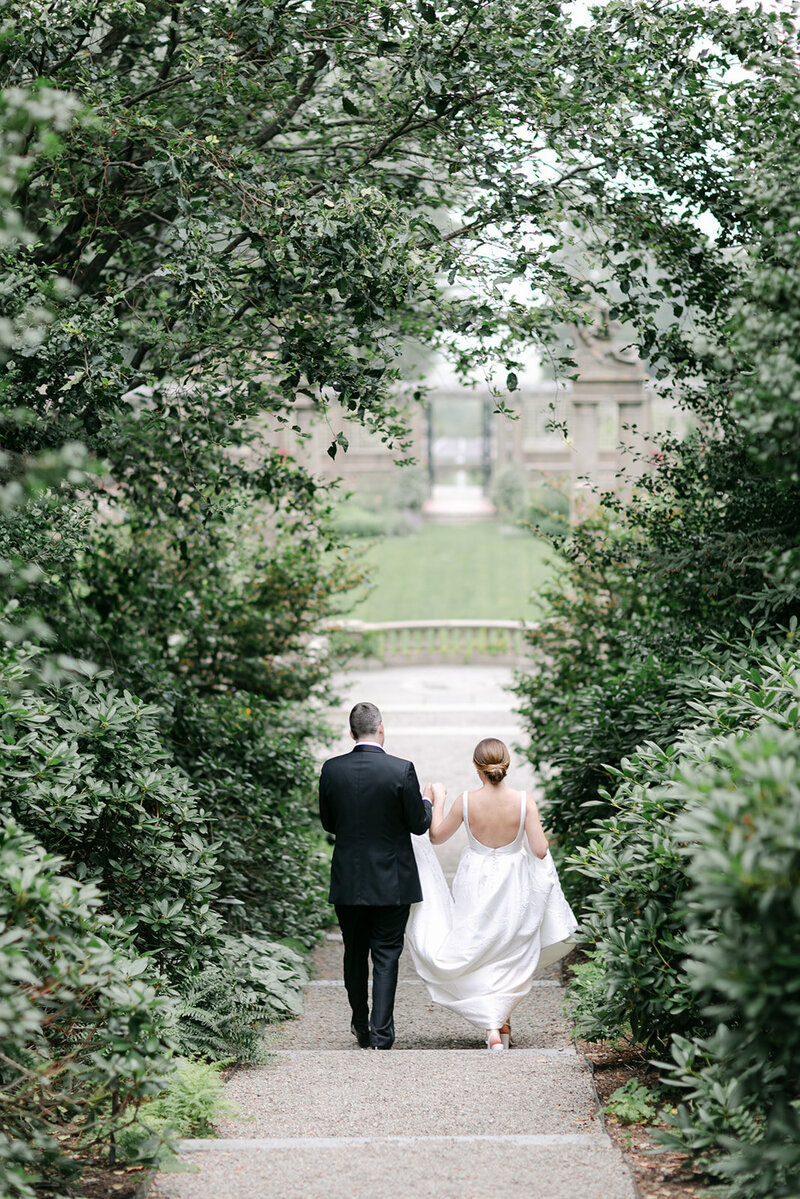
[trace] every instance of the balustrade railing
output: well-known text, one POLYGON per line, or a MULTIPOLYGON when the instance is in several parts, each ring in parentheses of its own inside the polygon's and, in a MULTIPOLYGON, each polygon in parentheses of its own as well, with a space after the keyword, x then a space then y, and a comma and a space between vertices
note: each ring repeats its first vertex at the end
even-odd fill
POLYGON ((467 663, 494 662, 500 664, 517 664, 524 660, 526 652, 525 633, 531 626, 522 621, 452 619, 446 620, 372 622, 328 620, 323 629, 328 633, 339 631, 360 644, 359 649, 362 656, 395 665, 430 663, 467 663))

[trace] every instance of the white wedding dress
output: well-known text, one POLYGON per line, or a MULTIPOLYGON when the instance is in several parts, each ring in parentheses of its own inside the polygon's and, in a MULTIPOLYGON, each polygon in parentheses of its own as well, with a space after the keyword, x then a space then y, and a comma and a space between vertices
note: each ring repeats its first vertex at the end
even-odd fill
POLYGON ((428 834, 412 837, 424 900, 412 906, 405 934, 414 964, 435 1002, 454 1011, 481 1030, 502 1027, 518 1003, 529 993, 536 968, 557 960, 572 948, 571 937, 578 925, 562 891, 550 852, 541 860, 530 851, 525 832, 527 797, 522 791, 520 823, 515 839, 496 850, 477 841, 469 830, 467 791, 462 798, 464 825, 469 842, 460 859, 451 894, 428 834))

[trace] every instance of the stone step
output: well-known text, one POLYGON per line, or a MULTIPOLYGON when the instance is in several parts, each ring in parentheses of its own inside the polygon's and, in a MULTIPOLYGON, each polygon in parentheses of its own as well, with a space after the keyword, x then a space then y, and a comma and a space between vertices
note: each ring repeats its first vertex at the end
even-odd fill
MULTIPOLYGON (((272 1055, 268 1066, 237 1070, 225 1090, 241 1114, 220 1124, 220 1139, 184 1142, 181 1173, 159 1175, 148 1199, 635 1199, 636 1192, 622 1156, 603 1131, 589 1065, 574 1048, 564 1011, 559 964, 538 972, 530 995, 517 1007, 512 1020, 517 1048, 492 1055, 482 1045, 481 1032, 430 1001, 407 952, 401 959, 396 1015, 397 1047, 389 1053, 360 1051, 349 1031, 350 1011, 342 985, 342 942, 334 931, 317 950, 304 1016, 269 1032, 272 1055)), ((320 757, 351 749, 346 727, 348 709, 358 700, 371 699, 385 712, 387 751, 412 760, 422 781, 443 779, 452 802, 463 789, 477 786, 471 755, 479 737, 505 732, 513 756, 509 781, 536 794, 537 777, 513 742, 525 740, 508 689, 513 672, 489 666, 366 669, 337 679, 342 706, 330 714, 341 735, 320 757)), ((462 831, 437 851, 446 875, 451 878, 466 838, 462 831)))
POLYGON ((332 725, 341 729, 341 736, 325 748, 322 758, 347 751, 353 746, 347 734, 347 714, 354 703, 367 698, 378 705, 385 718, 387 752, 413 761, 421 781, 443 780, 454 794, 465 788, 474 788, 478 783, 471 759, 476 742, 486 736, 501 736, 510 746, 512 761, 509 782, 538 794, 538 783, 531 766, 514 746, 527 740, 519 715, 513 711, 518 698, 507 689, 513 679, 513 670, 490 665, 430 666, 421 665, 413 667, 384 667, 351 672, 336 679, 336 692, 342 696, 341 706, 328 712, 332 725))
POLYGON ((199 1173, 161 1174, 151 1199, 533 1199, 635 1199, 636 1191, 619 1151, 606 1140, 576 1136, 539 1143, 529 1139, 475 1139, 404 1138, 399 1141, 346 1139, 333 1141, 282 1142, 249 1150, 221 1146, 220 1142, 204 1142, 202 1152, 186 1155, 201 1166, 199 1173))
POLYGON ((368 1137, 564 1134, 604 1135, 597 1113, 591 1074, 585 1059, 578 1055, 538 1055, 534 1052, 491 1053, 486 1050, 471 1052, 434 1051, 405 1053, 352 1050, 286 1055, 274 1064, 236 1071, 225 1092, 243 1116, 221 1120, 217 1129, 223 1138, 368 1137))
MULTIPOLYGON (((484 1035, 461 1017, 433 1003, 425 987, 418 986, 415 979, 399 981, 395 1006, 396 1039, 393 1053, 416 1049, 438 1050, 479 1048, 482 1044, 484 1035)), ((303 1018, 285 1023, 275 1034, 275 1047, 296 1049, 345 1050, 357 1048, 349 1028, 351 1015, 345 991, 340 986, 311 987, 306 990, 303 1018)), ((563 1009, 564 992, 560 986, 534 988, 515 1010, 512 1019, 514 1041, 519 1048, 541 1048, 570 1045, 570 1028, 563 1009)))

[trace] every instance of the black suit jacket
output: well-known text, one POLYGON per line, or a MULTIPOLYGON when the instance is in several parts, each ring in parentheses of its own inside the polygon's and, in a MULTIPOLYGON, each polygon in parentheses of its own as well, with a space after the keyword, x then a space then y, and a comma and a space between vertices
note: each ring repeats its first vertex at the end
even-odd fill
POLYGON ((331 873, 330 902, 349 905, 403 905, 421 901, 422 893, 409 833, 421 835, 430 827, 431 803, 422 799, 415 769, 410 762, 387 754, 378 746, 356 745, 352 751, 324 762, 320 776, 319 791, 320 814, 323 827, 336 836, 331 873))

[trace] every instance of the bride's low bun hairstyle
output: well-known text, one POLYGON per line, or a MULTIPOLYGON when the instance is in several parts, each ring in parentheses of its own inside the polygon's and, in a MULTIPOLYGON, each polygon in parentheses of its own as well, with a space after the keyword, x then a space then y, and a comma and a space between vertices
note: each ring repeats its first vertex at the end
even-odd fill
POLYGON ((477 769, 484 773, 490 782, 496 785, 504 780, 510 764, 510 757, 506 745, 500 740, 496 738, 485 738, 476 746, 473 756, 473 762, 477 769))

